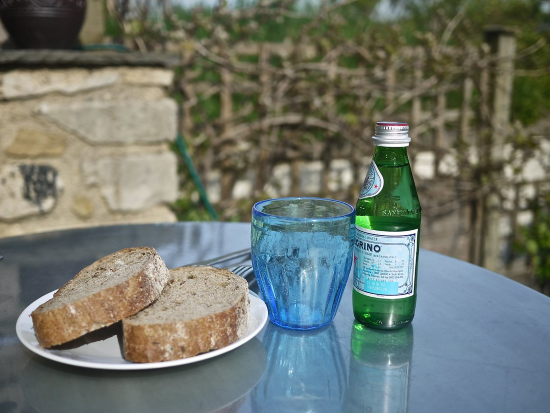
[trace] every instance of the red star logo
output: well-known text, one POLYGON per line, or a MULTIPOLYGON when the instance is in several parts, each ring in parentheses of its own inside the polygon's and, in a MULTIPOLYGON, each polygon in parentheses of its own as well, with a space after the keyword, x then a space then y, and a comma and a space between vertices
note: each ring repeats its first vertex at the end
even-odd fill
POLYGON ((358 259, 358 258, 354 253, 354 265, 358 259))
POLYGON ((375 185, 374 188, 378 188, 378 185, 375 185))

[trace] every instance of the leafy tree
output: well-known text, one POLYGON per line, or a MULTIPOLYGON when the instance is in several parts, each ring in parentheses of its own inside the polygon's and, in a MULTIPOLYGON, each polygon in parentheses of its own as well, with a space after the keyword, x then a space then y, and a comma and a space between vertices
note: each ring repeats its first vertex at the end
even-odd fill
POLYGON ((514 93, 512 101, 512 121, 518 120, 524 125, 532 124, 546 115, 550 106, 550 1, 532 0, 392 0, 392 4, 399 10, 397 22, 410 44, 416 41, 415 33, 430 31, 442 31, 453 21, 459 21, 448 40, 451 45, 467 41, 479 44, 483 41, 483 32, 485 27, 492 25, 506 26, 516 30, 518 51, 524 51, 525 55, 515 63, 519 75, 514 80, 514 93))
POLYGON ((524 227, 521 234, 520 239, 516 247, 520 251, 526 254, 535 276, 537 284, 543 293, 550 295, 550 194, 548 193, 533 202, 531 207, 534 213, 533 222, 530 226, 524 227))

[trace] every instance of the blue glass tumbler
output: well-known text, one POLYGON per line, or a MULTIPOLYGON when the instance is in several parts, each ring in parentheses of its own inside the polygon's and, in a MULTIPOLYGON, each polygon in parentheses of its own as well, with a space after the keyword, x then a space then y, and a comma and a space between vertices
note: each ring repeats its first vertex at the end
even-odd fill
POLYGON ((322 327, 330 323, 336 314, 352 266, 355 214, 355 210, 351 205, 337 200, 317 198, 280 198, 262 201, 255 204, 252 210, 252 231, 251 235, 252 261, 262 299, 267 304, 270 320, 281 327, 300 330, 308 330, 322 327))

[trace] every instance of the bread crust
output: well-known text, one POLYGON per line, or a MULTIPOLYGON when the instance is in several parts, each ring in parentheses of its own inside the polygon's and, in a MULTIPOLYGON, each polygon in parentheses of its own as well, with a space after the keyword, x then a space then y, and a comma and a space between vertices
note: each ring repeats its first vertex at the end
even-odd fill
MULTIPOLYGON (((168 361, 190 357, 226 346, 236 341, 246 333, 248 326, 249 308, 248 283, 242 278, 226 270, 209 267, 213 271, 217 271, 224 275, 231 274, 233 280, 237 282, 239 287, 237 292, 240 296, 234 305, 220 312, 185 321, 171 321, 155 323, 142 323, 127 319, 123 320, 123 349, 124 357, 128 360, 139 363, 168 361)), ((182 267, 171 271, 183 270, 182 267)))
POLYGON ((93 263, 81 271, 71 280, 57 291, 52 299, 40 306, 31 313, 35 334, 40 345, 46 349, 75 339, 87 333, 113 324, 140 311, 158 298, 168 279, 168 270, 164 262, 155 250, 149 247, 126 248, 93 263), (138 251, 150 254, 150 259, 137 271, 119 284, 64 305, 49 310, 44 308, 48 303, 59 298, 62 293, 95 269, 99 269, 115 256, 123 257, 129 253, 138 251))

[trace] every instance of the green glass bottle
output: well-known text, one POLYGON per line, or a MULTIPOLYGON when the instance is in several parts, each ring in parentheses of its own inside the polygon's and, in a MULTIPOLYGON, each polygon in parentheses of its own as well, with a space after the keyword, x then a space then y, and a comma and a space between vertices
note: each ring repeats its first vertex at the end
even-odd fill
POLYGON ((415 313, 417 294, 417 270, 421 215, 421 208, 407 154, 407 147, 410 141, 408 124, 395 122, 377 122, 373 140, 376 146, 373 158, 356 206, 356 225, 354 259, 354 275, 353 306, 355 318, 365 326, 380 329, 395 329, 403 327, 411 322, 415 313))

